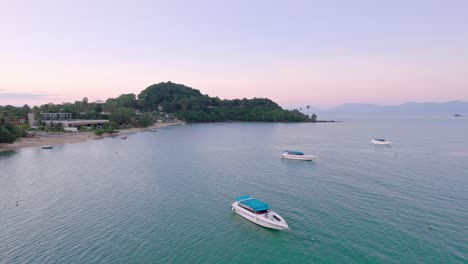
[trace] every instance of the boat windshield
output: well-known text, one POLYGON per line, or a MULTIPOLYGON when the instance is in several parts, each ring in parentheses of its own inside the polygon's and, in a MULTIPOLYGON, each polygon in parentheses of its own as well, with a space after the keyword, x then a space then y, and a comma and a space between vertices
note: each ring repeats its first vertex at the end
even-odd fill
POLYGON ((373 140, 384 142, 386 140, 384 139, 375 139, 373 140))
POLYGON ((292 155, 304 155, 304 153, 303 152, 295 151, 287 151, 287 154, 292 155))
POLYGON ((249 207, 244 205, 240 203, 239 202, 239 206, 253 213, 255 213, 255 211, 254 211, 250 208, 249 207))

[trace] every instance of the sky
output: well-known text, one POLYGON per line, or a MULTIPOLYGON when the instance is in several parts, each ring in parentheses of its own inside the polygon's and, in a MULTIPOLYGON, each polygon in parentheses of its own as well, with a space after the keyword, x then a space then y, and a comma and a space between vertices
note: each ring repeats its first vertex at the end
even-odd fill
POLYGON ((60 0, 22 1, 0 0, 0 105, 36 105, 51 102, 56 103, 79 100, 86 96, 90 101, 107 99, 125 93, 138 93, 151 84, 168 81, 184 84, 211 96, 217 96, 223 99, 265 97, 272 99, 284 107, 311 106, 327 108, 346 103, 398 104, 406 102, 438 102, 454 100, 468 101, 468 0, 404 0, 381 1, 377 0, 281 1, 238 1, 178 1, 60 0))

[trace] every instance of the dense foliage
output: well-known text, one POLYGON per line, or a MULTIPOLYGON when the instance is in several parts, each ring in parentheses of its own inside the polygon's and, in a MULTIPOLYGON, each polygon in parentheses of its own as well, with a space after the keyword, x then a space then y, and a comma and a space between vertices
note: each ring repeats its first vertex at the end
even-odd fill
POLYGON ((137 102, 140 109, 144 111, 158 110, 160 106, 163 111, 174 114, 179 117, 189 122, 237 121, 294 122, 314 121, 312 119, 296 110, 290 111, 282 109, 279 105, 269 99, 263 98, 246 99, 222 100, 217 97, 211 97, 201 94, 198 90, 178 84, 169 82, 152 85, 148 87, 139 94, 137 102))
POLYGON ((116 128, 116 124, 114 123, 111 123, 103 125, 103 127, 99 129, 95 129, 94 132, 96 135, 100 136, 106 133, 111 134, 111 135, 120 132, 114 128, 116 128))
POLYGON ((2 123, 3 120, 0 120, 0 143, 13 143, 17 138, 26 136, 26 132, 22 129, 14 125, 7 123, 2 123))
POLYGON ((21 117, 24 117, 31 109, 26 105, 22 107, 6 106, 0 106, 0 143, 13 143, 18 137, 22 137, 26 136, 26 133, 22 127, 15 125, 16 120, 21 117))
POLYGON ((73 119, 105 119, 109 118, 108 114, 103 110, 103 104, 94 102, 92 103, 88 102, 88 98, 84 97, 82 101, 76 101, 73 103, 68 102, 60 104, 53 104, 51 103, 42 105, 38 107, 36 106, 32 108, 32 112, 36 114, 37 118, 40 112, 46 113, 71 113, 73 119))

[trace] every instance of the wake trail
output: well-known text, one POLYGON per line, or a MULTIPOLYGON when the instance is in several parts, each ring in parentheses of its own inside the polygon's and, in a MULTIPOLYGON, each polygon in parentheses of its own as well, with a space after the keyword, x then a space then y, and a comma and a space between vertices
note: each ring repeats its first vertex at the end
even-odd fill
POLYGON ((307 241, 314 242, 318 242, 317 240, 312 237, 302 233, 299 233, 293 230, 287 230, 286 233, 296 238, 307 241))

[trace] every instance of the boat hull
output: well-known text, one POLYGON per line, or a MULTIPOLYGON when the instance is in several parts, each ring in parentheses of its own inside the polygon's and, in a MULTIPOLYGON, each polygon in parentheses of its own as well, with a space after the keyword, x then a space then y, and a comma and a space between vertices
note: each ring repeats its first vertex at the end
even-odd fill
POLYGON ((289 228, 286 222, 276 213, 272 211, 271 211, 267 214, 255 214, 243 208, 238 205, 238 202, 234 202, 231 207, 231 210, 237 214, 250 221, 258 225, 268 228, 272 229, 281 230, 287 229, 289 228), (265 215, 269 215, 271 216, 275 215, 281 219, 282 220, 281 222, 277 221, 276 221, 265 216, 265 215))
POLYGON ((282 156, 281 157, 285 159, 299 160, 306 161, 311 161, 318 157, 311 155, 296 155, 282 154, 282 156))

